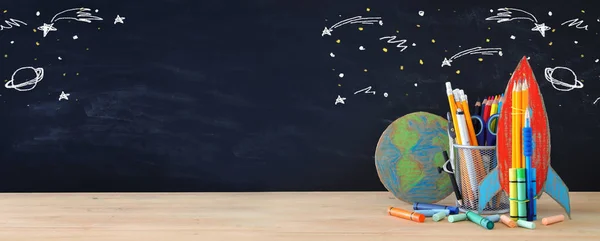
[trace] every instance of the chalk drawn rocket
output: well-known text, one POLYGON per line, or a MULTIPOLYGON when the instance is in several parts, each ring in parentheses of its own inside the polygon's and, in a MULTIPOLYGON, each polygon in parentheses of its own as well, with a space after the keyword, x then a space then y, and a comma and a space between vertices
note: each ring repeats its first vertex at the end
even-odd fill
POLYGON ((497 154, 498 166, 487 175, 481 182, 479 186, 480 193, 478 203, 479 205, 478 210, 481 214, 487 203, 500 191, 504 191, 508 196, 509 190, 509 168, 511 168, 511 147, 512 141, 511 122, 512 88, 517 81, 523 81, 527 82, 529 89, 529 106, 531 110, 531 121, 530 125, 532 130, 533 146, 533 152, 531 158, 531 165, 535 170, 536 183, 535 195, 535 199, 539 199, 542 193, 545 192, 563 207, 570 219, 570 205, 569 190, 563 181, 556 172, 550 165, 550 137, 549 124, 545 106, 538 84, 526 57, 523 57, 511 77, 504 94, 505 100, 504 100, 498 121, 497 136, 497 154))

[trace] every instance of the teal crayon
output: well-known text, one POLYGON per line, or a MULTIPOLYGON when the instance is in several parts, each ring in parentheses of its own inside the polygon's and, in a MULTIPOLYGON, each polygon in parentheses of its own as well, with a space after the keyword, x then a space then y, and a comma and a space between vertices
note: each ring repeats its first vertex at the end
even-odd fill
POLYGON ((432 220, 436 222, 440 221, 446 217, 447 216, 446 212, 439 212, 437 213, 432 216, 432 220))
POLYGON ((447 217, 450 213, 450 210, 444 209, 433 209, 429 210, 416 210, 414 211, 422 214, 426 217, 431 217, 437 213, 442 212, 444 212, 446 215, 447 217))
POLYGON ((467 220, 467 218, 466 214, 462 213, 461 214, 457 214, 448 216, 448 221, 452 223, 462 221, 467 220))
POLYGON ((523 220, 517 220, 517 222, 516 222, 519 227, 521 227, 529 229, 535 229, 536 227, 535 223, 523 220))
POLYGON ((500 216, 497 214, 493 215, 487 216, 485 218, 492 222, 496 223, 497 222, 500 220, 500 216))
POLYGON ((494 223, 487 219, 481 216, 476 213, 469 211, 466 212, 467 217, 470 221, 479 225, 489 230, 493 229, 494 227, 494 223))

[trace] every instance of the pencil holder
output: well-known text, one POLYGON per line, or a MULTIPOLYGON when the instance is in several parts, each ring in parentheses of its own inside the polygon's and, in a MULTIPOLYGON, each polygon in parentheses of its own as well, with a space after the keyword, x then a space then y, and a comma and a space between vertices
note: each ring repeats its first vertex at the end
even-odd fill
MULTIPOLYGON (((454 170, 457 183, 462 196, 463 204, 458 206, 463 212, 470 211, 478 213, 479 185, 484 178, 497 166, 496 150, 496 146, 467 146, 453 144, 454 158, 453 158, 455 166, 454 170)), ((509 200, 508 196, 501 190, 484 208, 482 214, 493 214, 508 213, 510 209, 509 200)))

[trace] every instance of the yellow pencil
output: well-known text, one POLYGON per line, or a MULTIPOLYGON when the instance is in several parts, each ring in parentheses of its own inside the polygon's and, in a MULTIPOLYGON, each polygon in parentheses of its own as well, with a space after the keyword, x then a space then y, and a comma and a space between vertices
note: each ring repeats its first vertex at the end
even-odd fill
POLYGON ((516 105, 515 101, 516 97, 516 88, 517 84, 516 82, 513 86, 512 92, 511 113, 511 131, 512 135, 511 143, 512 141, 511 152, 511 167, 513 168, 517 168, 516 147, 516 134, 517 136, 516 130, 517 126, 516 125, 516 112, 515 114, 516 105))
POLYGON ((521 114, 522 110, 521 103, 522 105, 521 99, 522 93, 521 88, 522 90, 522 84, 521 82, 517 82, 516 90, 515 93, 516 93, 514 98, 513 96, 513 100, 515 101, 515 123, 514 127, 516 128, 516 135, 512 136, 514 137, 516 141, 516 147, 515 151, 517 168, 522 168, 521 163, 521 158, 522 154, 521 149, 521 138, 522 140, 521 132, 522 128, 521 121, 521 114))
MULTIPOLYGON (((448 100, 452 116, 453 119, 457 118, 456 117, 456 108, 457 108, 454 96, 452 90, 451 84, 450 82, 446 82, 446 88, 448 100)), ((454 119, 453 123, 455 132, 456 140, 455 138, 456 144, 461 145, 461 137, 459 131, 458 125, 458 121, 454 119)))
MULTIPOLYGON (((520 111, 522 117, 521 120, 521 131, 525 126, 525 110, 527 110, 529 102, 528 87, 527 81, 524 81, 522 87, 522 99, 521 103, 522 103, 520 111)), ((525 157, 523 151, 521 151, 521 168, 525 168, 526 164, 525 163, 525 157)))
MULTIPOLYGON (((490 111, 490 116, 497 114, 498 110, 498 96, 495 96, 495 98, 492 103, 490 111)), ((495 123, 493 121, 492 124, 493 129, 490 131, 496 131, 495 127, 495 123)))

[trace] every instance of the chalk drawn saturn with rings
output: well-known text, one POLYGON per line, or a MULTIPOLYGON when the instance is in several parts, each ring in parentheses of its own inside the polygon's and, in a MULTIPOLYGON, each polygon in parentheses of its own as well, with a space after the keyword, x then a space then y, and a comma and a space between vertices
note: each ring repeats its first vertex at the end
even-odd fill
POLYGON ((36 68, 28 66, 24 67, 22 67, 16 70, 11 77, 11 79, 5 83, 5 88, 10 89, 14 89, 18 91, 29 91, 35 88, 39 82, 43 79, 44 75, 44 69, 42 68, 36 68), (25 81, 19 83, 15 83, 15 76, 22 71, 32 71, 34 75, 34 77, 33 78, 29 78, 25 81))

